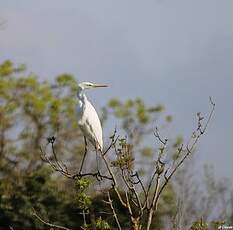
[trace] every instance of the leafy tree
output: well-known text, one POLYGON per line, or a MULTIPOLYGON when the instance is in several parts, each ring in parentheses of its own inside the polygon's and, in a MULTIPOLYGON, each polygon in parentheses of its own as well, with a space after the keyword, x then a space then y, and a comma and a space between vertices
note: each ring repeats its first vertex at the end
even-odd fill
MULTIPOLYGON (((92 169, 87 176, 77 174, 85 147, 82 135, 76 121, 75 109, 77 82, 71 74, 63 74, 58 76, 53 83, 45 82, 40 82, 35 74, 28 74, 24 65, 16 66, 8 60, 0 64, 0 204, 0 229, 48 229, 48 222, 53 229, 57 225, 73 229, 120 229, 115 219, 117 217, 123 229, 130 229, 133 222, 138 220, 140 209, 135 203, 135 192, 129 188, 126 194, 126 186, 133 186, 137 191, 138 199, 143 200, 145 196, 143 189, 137 190, 136 178, 141 178, 141 183, 150 188, 146 198, 151 201, 157 184, 150 182, 157 178, 163 178, 162 182, 166 185, 155 206, 150 225, 152 229, 163 229, 168 226, 186 226, 190 226, 194 229, 198 226, 203 227, 211 218, 207 211, 214 208, 217 199, 222 211, 225 205, 220 198, 231 199, 228 195, 222 195, 223 190, 228 191, 228 182, 220 184, 207 172, 205 184, 207 188, 205 193, 193 207, 192 218, 187 218, 187 221, 178 221, 177 217, 182 208, 186 213, 187 209, 177 204, 181 186, 190 179, 182 175, 187 175, 188 171, 180 171, 181 176, 177 175, 176 179, 167 185, 166 176, 168 169, 167 164, 163 162, 165 154, 172 163, 182 163, 182 157, 189 154, 188 150, 181 149, 183 141, 180 136, 169 145, 160 135, 153 125, 159 119, 162 127, 172 121, 172 117, 165 114, 163 105, 149 106, 140 99, 122 101, 113 98, 102 110, 102 121, 104 125, 112 115, 117 120, 124 135, 118 138, 116 133, 108 140, 111 144, 109 149, 112 153, 110 161, 112 170, 117 176, 119 194, 115 194, 115 187, 109 190, 109 186, 113 182, 101 176, 109 174, 107 166, 102 168, 101 175, 95 172, 96 163, 95 158, 90 156, 86 169, 92 169), (150 148, 148 139, 153 135, 159 143, 156 148, 150 148), (202 215, 197 215, 201 206, 210 202, 211 204, 202 215), (126 207, 122 206, 121 197, 123 201, 127 201, 127 195, 131 198, 126 207), (133 209, 133 215, 128 211, 129 204, 133 209), (100 187, 100 192, 96 192, 96 187, 100 187)), ((140 217, 141 224, 137 227, 146 226, 147 219, 150 214, 148 209, 148 213, 140 217)), ((202 120, 199 114, 197 134, 202 132, 200 124, 202 120)), ((230 210, 224 214, 224 220, 233 215, 230 210)), ((186 207, 190 207, 194 202, 192 198, 186 207)))

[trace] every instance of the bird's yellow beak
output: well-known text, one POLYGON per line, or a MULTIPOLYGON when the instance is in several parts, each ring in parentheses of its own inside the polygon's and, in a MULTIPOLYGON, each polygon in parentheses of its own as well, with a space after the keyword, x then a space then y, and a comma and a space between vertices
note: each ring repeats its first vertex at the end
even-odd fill
POLYGON ((94 87, 108 87, 108 85, 104 84, 94 84, 94 87))

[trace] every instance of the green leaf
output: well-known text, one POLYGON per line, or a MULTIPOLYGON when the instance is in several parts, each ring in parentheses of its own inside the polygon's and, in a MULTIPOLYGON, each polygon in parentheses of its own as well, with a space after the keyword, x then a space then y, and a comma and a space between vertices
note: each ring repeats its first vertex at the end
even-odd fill
POLYGON ((121 104, 121 102, 117 99, 112 99, 108 102, 108 106, 111 108, 115 108, 120 106, 121 104))
POLYGON ((9 60, 7 60, 1 64, 0 67, 0 76, 8 76, 14 72, 14 70, 13 63, 9 60))
POLYGON ((155 107, 150 107, 148 110, 148 112, 152 113, 157 112, 161 112, 165 110, 163 109, 165 109, 163 105, 159 105, 155 107))

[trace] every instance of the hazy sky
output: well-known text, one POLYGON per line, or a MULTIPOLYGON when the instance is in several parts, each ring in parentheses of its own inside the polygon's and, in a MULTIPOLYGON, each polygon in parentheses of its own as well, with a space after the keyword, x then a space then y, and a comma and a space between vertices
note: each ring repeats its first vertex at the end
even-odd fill
POLYGON ((52 79, 58 74, 65 72, 73 73, 80 80, 87 80, 110 84, 110 88, 89 93, 89 95, 98 108, 106 103, 109 98, 116 97, 123 99, 141 97, 150 105, 161 103, 165 105, 168 113, 173 115, 174 119, 171 130, 175 130, 174 134, 183 134, 187 136, 195 126, 195 116, 198 111, 208 112, 209 106, 207 98, 211 95, 216 103, 216 111, 207 133, 202 139, 198 147, 198 166, 202 167, 205 162, 213 164, 218 175, 232 177, 233 173, 233 41, 233 0, 150 0, 146 1, 132 0, 110 0, 86 1, 72 0, 66 1, 52 0, 48 1, 0 0, 0 17, 6 19, 7 23, 0 31, 0 61, 10 59, 17 63, 26 63, 29 70, 37 74, 43 79, 52 79))

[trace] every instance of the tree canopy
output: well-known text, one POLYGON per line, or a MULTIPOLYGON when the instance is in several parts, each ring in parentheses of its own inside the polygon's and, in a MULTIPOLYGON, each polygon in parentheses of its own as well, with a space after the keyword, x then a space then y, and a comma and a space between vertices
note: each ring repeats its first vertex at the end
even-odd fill
MULTIPOLYGON (((124 180, 118 195, 114 193, 114 189, 107 183, 97 177, 79 177, 74 180, 70 180, 55 169, 60 167, 74 174, 78 171, 85 147, 82 134, 77 124, 75 111, 77 83, 76 79, 70 74, 62 74, 56 77, 53 82, 40 81, 37 75, 27 72, 25 65, 15 66, 11 61, 7 60, 0 64, 0 205, 0 229, 49 229, 48 222, 58 226, 65 226, 69 229, 120 229, 112 212, 114 209, 123 229, 130 229, 132 225, 132 218, 140 212, 139 207, 134 204, 134 199, 128 202, 134 208, 132 216, 128 210, 119 199, 127 200, 128 193, 124 193, 124 180), (54 168, 43 159, 43 151, 48 152, 47 161, 56 163, 54 168), (53 139, 51 151, 51 138, 53 139)), ((112 117, 116 119, 124 136, 116 138, 116 131, 113 136, 107 139, 105 149, 110 145, 118 155, 111 159, 111 167, 116 168, 121 171, 126 167, 130 176, 134 175, 141 178, 142 182, 147 186, 156 186, 150 183, 154 167, 158 176, 165 174, 164 184, 167 181, 161 158, 165 149, 167 140, 160 137, 159 132, 154 126, 155 121, 160 121, 162 127, 172 121, 172 115, 166 115, 164 105, 155 105, 149 106, 140 98, 123 101, 117 98, 109 100, 106 106, 101 109, 100 115, 103 126, 112 117), (147 141, 149 137, 154 136, 160 141, 156 149, 147 141)), ((229 205, 230 199, 228 181, 217 181, 206 169, 205 194, 197 199, 196 192, 200 195, 201 191, 193 189, 195 182, 187 192, 187 200, 181 201, 186 205, 180 205, 179 198, 179 193, 191 179, 186 177, 192 172, 190 164, 189 167, 183 167, 174 179, 161 193, 156 214, 151 224, 151 229, 164 229, 168 226, 178 229, 180 225, 194 229, 207 229, 206 223, 214 221, 211 226, 222 224, 216 221, 229 221, 232 216, 232 205, 226 210, 225 205, 229 205), (201 213, 200 206, 192 206, 193 202, 206 205, 206 213, 201 213), (210 207, 217 209, 216 213, 209 214, 210 207), (181 209, 186 211, 185 217, 180 217, 181 209), (197 200, 188 199, 194 195, 197 200)), ((173 142, 169 144, 167 156, 169 161, 178 164, 182 159, 182 151, 178 151, 183 142, 182 137, 174 137, 173 142)), ((92 169, 92 174, 96 169, 96 158, 90 155, 86 169, 92 169)), ((138 192, 139 199, 143 199, 143 189, 138 192)), ((202 117, 198 114, 198 125, 202 124, 202 117)), ((148 202, 152 200, 153 194, 148 193, 148 202)), ((146 224, 145 217, 141 215, 141 222, 146 224)), ((198 126, 197 132, 205 131, 198 126)), ((50 229, 56 228, 51 225, 50 229)))

